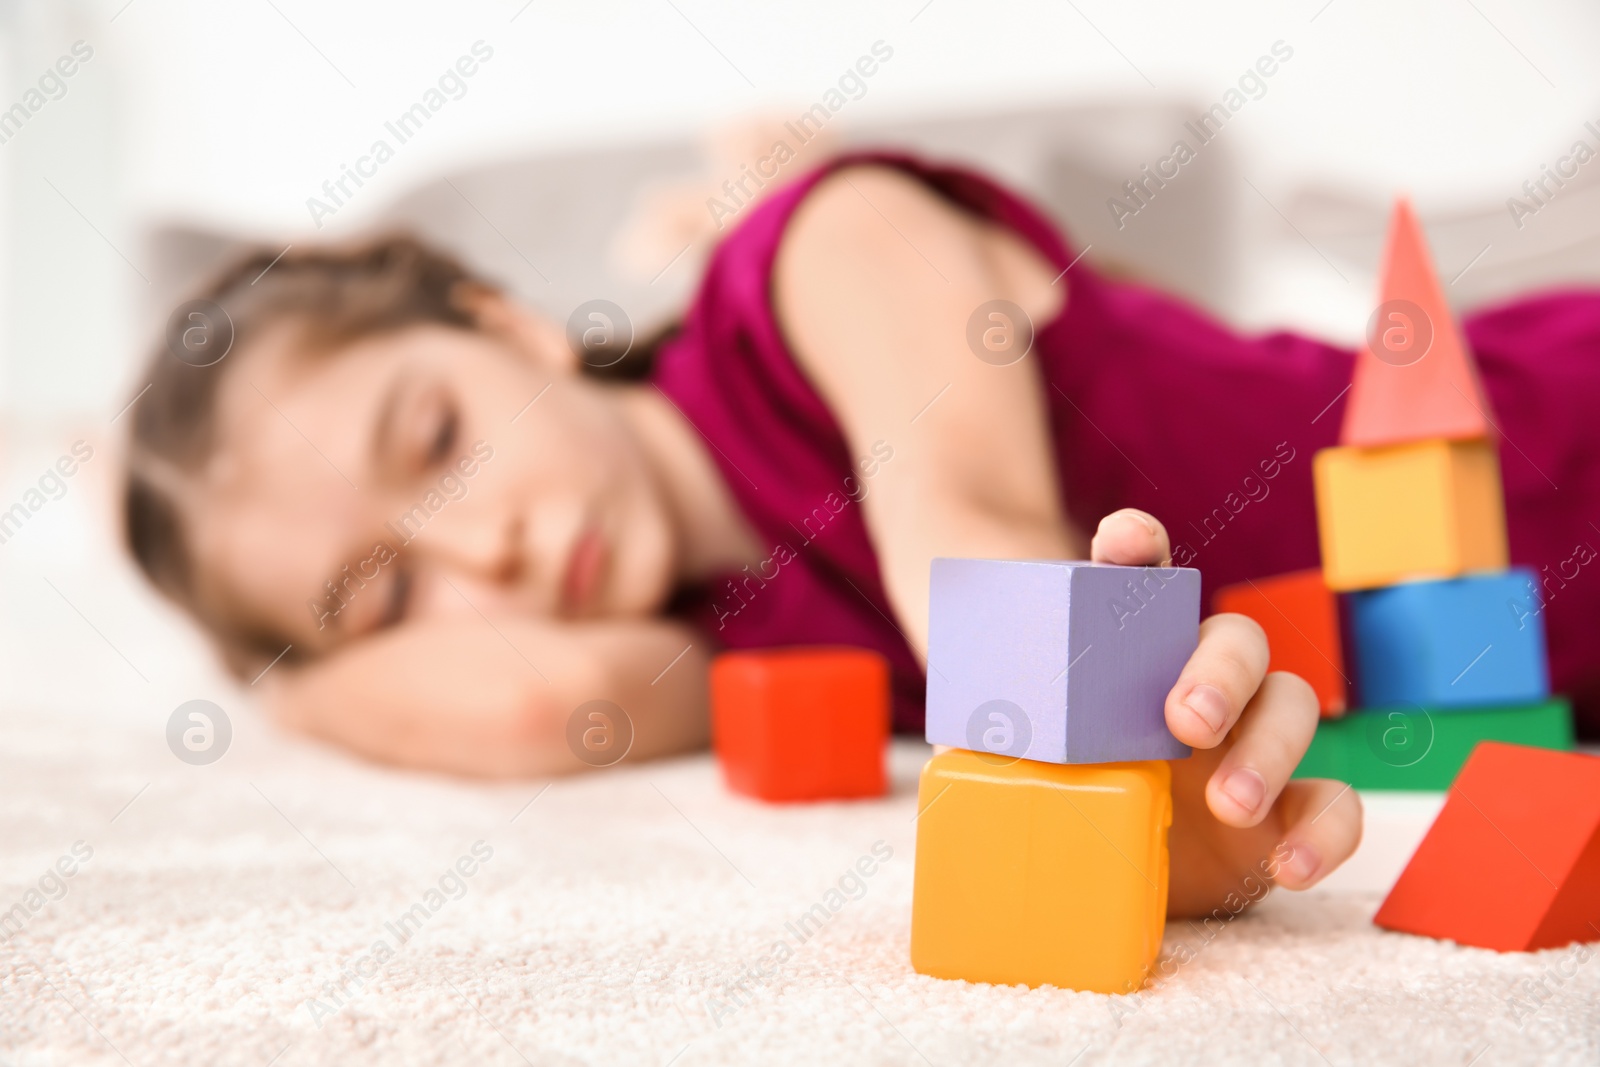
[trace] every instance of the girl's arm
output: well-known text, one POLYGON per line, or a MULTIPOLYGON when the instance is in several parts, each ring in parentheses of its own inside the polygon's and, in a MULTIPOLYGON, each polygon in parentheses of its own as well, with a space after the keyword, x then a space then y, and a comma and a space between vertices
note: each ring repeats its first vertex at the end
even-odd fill
POLYGON ((458 621, 408 623, 355 643, 303 668, 268 673, 268 706, 283 724, 386 763, 477 776, 541 776, 567 773, 604 760, 605 749, 582 762, 569 746, 568 721, 579 706, 595 698, 617 704, 628 721, 611 723, 582 717, 593 744, 606 742, 605 730, 632 727, 631 760, 691 751, 707 745, 705 642, 686 626, 664 620, 562 623, 506 618, 476 626, 458 621))
POLYGON ((895 460, 881 469, 863 503, 891 603, 919 656, 926 648, 928 564, 936 556, 1083 558, 1088 536, 1070 527, 1058 496, 1046 403, 1037 357, 998 367, 980 360, 967 345, 968 320, 983 303, 1000 298, 1013 302, 1041 327, 1057 314, 1067 298, 1044 257, 1012 233, 969 216, 914 179, 895 170, 869 166, 844 169, 824 179, 795 212, 779 251, 773 283, 778 315, 797 358, 837 417, 858 456, 867 456, 871 441, 888 441, 895 460))
MULTIPOLYGON (((858 454, 879 438, 894 445, 894 462, 882 467, 863 506, 892 606, 918 654, 926 656, 929 564, 935 556, 1084 558, 1136 565, 1167 563, 1170 547, 1161 523, 1141 512, 1121 511, 1102 521, 1092 541, 1069 524, 1058 493, 1045 394, 1037 358, 999 367, 979 359, 967 344, 968 319, 986 301, 1010 300, 1043 327, 1068 300, 1049 262, 1017 236, 960 210, 908 175, 883 167, 844 168, 822 181, 797 210, 779 251, 773 284, 778 313, 797 357, 835 413, 858 454)), ((1288 780, 1312 737, 1319 709, 1307 683, 1291 674, 1266 674, 1268 651, 1261 627, 1240 615, 1219 615, 1203 623, 1199 646, 1166 701, 1168 727, 1198 754, 1174 764, 1171 910, 1178 915, 1203 910, 1237 887, 1242 873, 1266 873, 1290 888, 1308 887, 1348 857, 1359 840, 1361 815, 1355 794, 1333 782, 1288 780)))

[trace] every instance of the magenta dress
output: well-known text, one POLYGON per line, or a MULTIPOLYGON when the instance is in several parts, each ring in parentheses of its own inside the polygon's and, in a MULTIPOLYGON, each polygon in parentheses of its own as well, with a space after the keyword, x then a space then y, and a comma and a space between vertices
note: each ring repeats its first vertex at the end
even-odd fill
MULTIPOLYGON (((1037 332, 1032 354, 1045 378, 1061 495, 1072 521, 1088 532, 1109 512, 1132 505, 1158 516, 1172 534, 1175 561, 1202 570, 1205 602, 1220 585, 1319 565, 1312 483, 1312 454, 1336 443, 1354 352, 1286 332, 1243 337, 1169 295, 1101 277, 1083 261, 1071 268, 1065 310, 1037 332)), ((830 410, 800 372, 774 314, 769 282, 782 233, 797 205, 829 170, 856 161, 899 167, 970 211, 1013 228, 1062 270, 1075 256, 1043 213, 978 174, 883 154, 835 160, 761 203, 717 249, 679 335, 661 350, 654 382, 700 431, 736 500, 767 548, 765 562, 683 594, 679 609, 727 648, 840 642, 879 650, 893 666, 896 728, 918 732, 923 718, 924 675, 893 618, 859 501, 892 458, 893 441, 855 455, 830 410)), ((1600 734, 1600 558, 1600 352, 1600 291, 1568 291, 1524 300, 1466 318, 1464 327, 1498 422, 1511 558, 1541 574, 1554 687, 1574 698, 1583 734, 1600 734)))

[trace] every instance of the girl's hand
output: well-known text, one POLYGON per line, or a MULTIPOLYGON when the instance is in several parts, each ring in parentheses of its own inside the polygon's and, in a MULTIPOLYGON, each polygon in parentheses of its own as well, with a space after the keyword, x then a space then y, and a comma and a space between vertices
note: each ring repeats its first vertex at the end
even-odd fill
POLYGON ((280 724, 387 764, 478 777, 541 777, 574 772, 622 759, 640 760, 704 748, 708 740, 705 640, 679 623, 653 619, 565 622, 527 618, 480 617, 408 621, 354 641, 297 670, 275 669, 265 677, 267 707, 280 724), (606 763, 576 748, 571 724, 583 705, 596 698, 613 704, 620 750, 606 763))
MULTIPOLYGON (((1170 916, 1204 915, 1230 898, 1256 900, 1266 879, 1295 891, 1312 886, 1350 856, 1361 838, 1363 808, 1348 784, 1322 779, 1289 780, 1311 740, 1319 717, 1318 701, 1306 681, 1286 672, 1267 673, 1268 645, 1262 628, 1246 616, 1220 613, 1200 625, 1199 644, 1166 700, 1166 723, 1176 737, 1196 750, 1189 759, 1171 761, 1174 814, 1170 840, 1170 916)), ((1091 558, 1098 562, 1131 565, 1170 565, 1170 543, 1162 524, 1144 512, 1127 508, 1103 519, 1092 541, 1091 558)))

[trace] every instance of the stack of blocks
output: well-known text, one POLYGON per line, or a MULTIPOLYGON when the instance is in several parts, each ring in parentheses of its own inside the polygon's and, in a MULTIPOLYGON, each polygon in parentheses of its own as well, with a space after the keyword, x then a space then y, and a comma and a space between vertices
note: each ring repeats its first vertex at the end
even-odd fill
POLYGON ((1307 676, 1320 696, 1326 717, 1296 776, 1337 778, 1363 788, 1444 789, 1478 741, 1489 739, 1553 748, 1572 747, 1571 708, 1549 694, 1540 596, 1532 571, 1508 567, 1505 513, 1492 425, 1475 369, 1434 274, 1422 231, 1404 200, 1395 210, 1386 257, 1381 304, 1356 363, 1339 446, 1319 451, 1313 463, 1323 568, 1218 591, 1214 607, 1249 614, 1264 625, 1273 644, 1272 666, 1307 676), (1340 636, 1339 593, 1345 599, 1360 709, 1342 719, 1349 686, 1340 636))
POLYGON ((930 759, 920 781, 911 942, 912 966, 922 974, 973 981, 1120 993, 1138 989, 1156 958, 1164 930, 1168 877, 1167 834, 1172 816, 1169 760, 1190 755, 1165 727, 1165 700, 1198 642, 1199 574, 1192 569, 1122 567, 1075 562, 936 559, 931 568, 926 740, 949 748, 930 759))

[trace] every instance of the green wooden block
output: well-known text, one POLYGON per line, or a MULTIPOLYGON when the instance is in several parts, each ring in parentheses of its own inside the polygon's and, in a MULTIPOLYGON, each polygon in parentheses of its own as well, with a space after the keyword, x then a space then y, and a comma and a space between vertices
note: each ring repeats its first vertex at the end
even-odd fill
POLYGON ((1572 750, 1574 741, 1571 707, 1562 697, 1534 704, 1460 709, 1381 708, 1356 710, 1340 718, 1323 721, 1293 777, 1343 780, 1360 789, 1389 790, 1447 790, 1475 746, 1484 739, 1550 749, 1572 750))

